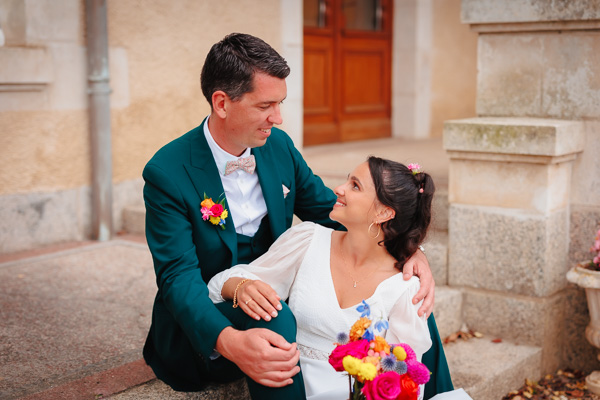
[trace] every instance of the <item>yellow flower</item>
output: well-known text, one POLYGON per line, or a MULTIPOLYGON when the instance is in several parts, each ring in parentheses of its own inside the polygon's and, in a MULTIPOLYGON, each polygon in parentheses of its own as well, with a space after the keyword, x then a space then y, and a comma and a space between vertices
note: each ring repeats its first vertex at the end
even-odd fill
POLYGON ((370 319, 366 317, 362 317, 354 323, 355 324, 351 327, 350 334, 350 341, 355 341, 361 338, 365 331, 370 325, 371 324, 371 320, 370 319))
POLYGON ((406 352, 402 346, 396 346, 393 351, 393 353, 399 361, 403 361, 405 360, 407 356, 406 352))
POLYGON ((390 354, 390 347, 389 345, 383 337, 379 336, 375 336, 374 340, 372 342, 374 345, 373 349, 375 352, 379 352, 383 351, 387 354, 390 354))
POLYGON ((228 211, 227 210, 223 210, 223 211, 221 215, 221 219, 226 219, 228 215, 228 211))
POLYGON ((362 379, 363 380, 372 380, 376 377, 377 373, 377 367, 370 363, 362 363, 358 372, 358 377, 362 379))
POLYGON ((380 366, 380 358, 377 356, 368 356, 362 359, 363 363, 369 363, 375 366, 378 370, 380 366))
POLYGON ((354 375, 358 374, 360 366, 362 363, 360 360, 352 356, 349 355, 344 357, 342 363, 344 368, 350 375, 354 375))
POLYGON ((215 225, 218 225, 220 221, 220 217, 216 217, 212 216, 210 218, 210 222, 215 225))
POLYGON ((201 206, 209 209, 216 204, 210 199, 212 198, 207 198, 201 202, 201 206))

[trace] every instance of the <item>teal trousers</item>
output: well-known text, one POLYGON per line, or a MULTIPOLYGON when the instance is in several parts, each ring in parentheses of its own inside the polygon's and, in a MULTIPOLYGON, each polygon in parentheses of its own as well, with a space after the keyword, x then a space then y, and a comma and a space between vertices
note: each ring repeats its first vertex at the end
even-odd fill
MULTIPOLYGON (((265 328, 280 334, 290 343, 296 343, 296 320, 287 304, 282 302, 282 310, 278 312, 278 317, 267 322, 263 320, 257 321, 252 319, 239 308, 232 308, 232 301, 215 304, 217 308, 230 320, 235 328, 241 330, 246 330, 254 328, 265 328)), ((251 378, 246 378, 252 399, 279 400, 283 399, 298 400, 306 399, 304 384, 301 372, 293 377, 293 384, 280 388, 267 387, 254 382, 251 378)), ((245 376, 235 364, 221 356, 214 360, 204 363, 206 369, 202 374, 207 380, 215 382, 230 382, 245 376)))

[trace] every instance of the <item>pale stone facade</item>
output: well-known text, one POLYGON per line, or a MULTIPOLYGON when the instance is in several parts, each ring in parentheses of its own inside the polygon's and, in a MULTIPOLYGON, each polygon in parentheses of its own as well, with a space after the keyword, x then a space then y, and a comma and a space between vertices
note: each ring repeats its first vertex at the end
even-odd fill
POLYGON ((465 322, 471 327, 505 339, 542 347, 542 373, 548 373, 563 365, 589 370, 597 367, 596 352, 583 336, 588 320, 583 291, 568 284, 565 275, 572 265, 589 257, 588 250, 600 221, 600 74, 600 1, 549 2, 534 0, 513 0, 500 3, 492 0, 462 0, 462 18, 479 34, 478 55, 477 118, 449 121, 445 124, 444 143, 451 160, 449 180, 449 283, 463 289, 465 322))
MULTIPOLYGON (((30 249, 40 245, 90 238, 90 161, 85 34, 84 0, 0 0, 0 25, 4 38, 4 46, 0 48, 0 182, 0 253, 30 249)), ((237 1, 234 8, 227 2, 169 1, 156 0, 141 2, 108 0, 108 15, 113 175, 113 212, 116 230, 121 228, 121 212, 126 205, 141 204, 141 170, 154 152, 169 141, 198 125, 209 112, 209 107, 199 88, 199 75, 204 58, 211 45, 232 31, 248 32, 265 39, 288 59, 296 76, 301 72, 301 22, 282 24, 283 12, 298 14, 298 2, 281 0, 263 0, 259 8, 253 0, 237 1)), ((301 78, 288 83, 288 102, 298 108, 302 100, 301 78)), ((283 127, 301 139, 301 120, 292 112, 283 127)))
MULTIPOLYGON (((91 153, 88 105, 85 0, 0 0, 0 197, 0 254, 66 241, 91 238, 91 153)), ((289 62, 292 72, 287 82, 288 96, 282 110, 285 128, 300 149, 302 145, 303 92, 302 69, 302 2, 294 0, 243 0, 233 2, 213 2, 190 0, 107 0, 111 124, 114 228, 117 232, 123 228, 123 207, 141 204, 141 171, 148 159, 163 145, 199 124, 210 110, 199 89, 199 72, 209 47, 228 33, 236 31, 257 35, 275 47, 289 62)), ((411 138, 439 136, 443 119, 474 116, 475 61, 476 34, 460 23, 460 0, 394 0, 394 6, 393 135, 411 138), (462 91, 460 103, 450 95, 458 86, 462 91)))

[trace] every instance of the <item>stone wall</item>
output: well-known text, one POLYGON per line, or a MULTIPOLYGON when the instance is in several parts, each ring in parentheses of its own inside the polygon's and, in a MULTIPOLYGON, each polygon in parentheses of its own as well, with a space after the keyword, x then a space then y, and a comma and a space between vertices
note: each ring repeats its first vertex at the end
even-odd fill
POLYGON ((596 352, 583 336, 588 320, 583 291, 567 283, 565 276, 571 266, 585 258, 600 220, 600 96, 600 3, 596 1, 548 2, 540 0, 512 0, 500 3, 490 0, 462 0, 462 18, 478 35, 477 118, 446 122, 443 141, 451 159, 449 183, 449 283, 463 288, 465 299, 465 321, 474 328, 506 339, 543 347, 542 367, 544 374, 566 366, 590 370, 597 366, 596 352))
MULTIPOLYGON (((87 86, 87 66, 85 40, 84 0, 0 0, 0 25, 5 43, 0 49, 0 166, 0 253, 12 252, 64 241, 87 239, 90 234, 90 186, 91 178, 87 86)), ((298 15, 297 6, 288 0, 264 0, 259 8, 253 0, 236 1, 234 13, 229 2, 208 2, 192 0, 157 0, 133 1, 107 0, 108 19, 113 165, 114 226, 118 231, 121 226, 121 211, 124 206, 141 203, 141 172, 146 162, 161 146, 198 125, 211 109, 199 90, 199 75, 204 58, 212 44, 233 31, 247 32, 261 37, 290 58, 296 70, 300 69, 300 24, 282 24, 282 6, 298 15), (285 42, 284 32, 298 30, 295 41, 285 42)), ((301 79, 298 85, 290 85, 290 102, 301 107, 301 79)), ((301 136, 301 128, 292 131, 301 136)))

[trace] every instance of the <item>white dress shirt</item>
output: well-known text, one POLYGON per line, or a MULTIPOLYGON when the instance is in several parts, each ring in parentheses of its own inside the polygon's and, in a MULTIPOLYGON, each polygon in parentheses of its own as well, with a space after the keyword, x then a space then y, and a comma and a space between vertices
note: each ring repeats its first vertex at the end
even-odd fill
MULTIPOLYGON (((204 134, 217 166, 222 183, 229 208, 229 213, 234 223, 235 227, 237 233, 252 237, 257 231, 260 225, 262 219, 267 213, 267 209, 263 194, 259 182, 257 173, 250 174, 243 170, 239 169, 226 176, 224 174, 227 162, 236 160, 242 157, 246 157, 251 155, 251 151, 248 147, 243 154, 239 157, 230 154, 224 150, 216 143, 209 130, 207 117, 204 127, 204 134)), ((212 194, 211 196, 216 203, 219 194, 212 194)))

